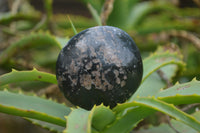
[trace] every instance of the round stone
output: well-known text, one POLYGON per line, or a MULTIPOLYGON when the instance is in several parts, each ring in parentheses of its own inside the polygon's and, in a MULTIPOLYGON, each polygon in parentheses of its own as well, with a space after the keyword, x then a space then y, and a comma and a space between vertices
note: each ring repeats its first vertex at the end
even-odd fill
POLYGON ((120 29, 115 27, 107 26, 97 26, 85 30, 72 37, 67 44, 61 51, 59 54, 56 65, 56 75, 58 82, 59 87, 64 94, 67 99, 73 104, 89 110, 95 105, 103 104, 112 108, 118 103, 122 103, 126 101, 136 90, 139 86, 142 78, 143 72, 143 68, 141 56, 139 51, 136 45, 131 37, 127 33, 120 29))

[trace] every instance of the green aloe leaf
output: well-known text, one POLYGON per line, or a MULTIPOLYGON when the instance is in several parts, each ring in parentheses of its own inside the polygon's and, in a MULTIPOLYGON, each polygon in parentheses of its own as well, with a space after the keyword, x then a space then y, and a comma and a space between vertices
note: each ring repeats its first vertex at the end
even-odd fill
POLYGON ((92 121, 92 127, 97 130, 100 131, 104 129, 104 128, 115 120, 115 113, 108 107, 106 107, 102 105, 98 106, 96 106, 93 108, 94 112, 92 118, 93 116, 92 121))
POLYGON ((160 97, 157 98, 168 103, 171 103, 175 105, 186 104, 199 103, 200 99, 200 95, 195 94, 191 95, 180 95, 178 94, 174 96, 160 97))
POLYGON ((63 104, 60 104, 53 101, 37 97, 38 96, 29 95, 25 95, 21 93, 13 93, 6 90, 2 91, 0 91, 0 112, 3 113, 19 116, 24 117, 31 118, 43 121, 61 126, 65 127, 66 123, 64 116, 68 115, 70 113, 71 109, 67 107, 63 104))
POLYGON ((155 96, 159 99, 166 102, 176 104, 176 105, 180 104, 184 104, 199 103, 200 99, 200 81, 198 81, 195 79, 190 82, 185 83, 181 84, 178 83, 174 85, 174 86, 164 90, 160 90, 155 96))
POLYGON ((100 106, 94 106, 92 110, 91 111, 85 110, 81 108, 76 109, 72 110, 72 112, 66 117, 67 121, 67 127, 65 130, 65 132, 82 133, 100 132, 101 132, 104 128, 115 120, 115 115, 109 107, 106 107, 102 105, 98 105, 100 106))
POLYGON ((116 117, 116 119, 112 124, 108 125, 105 129, 100 132, 102 133, 126 133, 131 132, 132 129, 137 126, 138 123, 142 120, 149 115, 150 115, 155 112, 155 111, 146 107, 138 106, 134 107, 128 109, 124 109, 126 110, 122 113, 119 113, 116 117))
POLYGON ((200 81, 198 81, 195 79, 194 79, 190 82, 189 82, 181 84, 177 83, 173 86, 169 88, 164 90, 159 90, 161 91, 157 93, 156 97, 163 97, 170 96, 174 96, 178 94, 183 95, 191 95, 195 94, 200 95, 200 81))
MULTIPOLYGON (((135 133, 177 133, 176 131, 169 126, 169 124, 163 123, 158 126, 150 126, 149 128, 145 129, 140 129, 139 131, 135 131, 135 133)), ((174 128, 178 131, 180 132, 178 133, 199 133, 199 132, 182 123, 178 121, 174 120, 172 120, 170 121, 174 128)))
POLYGON ((184 63, 182 60, 182 56, 177 53, 168 52, 160 53, 156 53, 155 51, 155 53, 148 57, 143 61, 144 67, 143 79, 142 81, 143 83, 145 79, 146 80, 148 76, 162 67, 163 67, 170 64, 170 65, 173 64, 177 65, 181 71, 183 69, 185 64, 184 63))
POLYGON ((129 103, 120 104, 112 110, 117 112, 118 113, 121 112, 130 107, 133 108, 133 107, 137 107, 139 106, 148 108, 150 111, 150 113, 152 109, 153 110, 159 111, 168 115, 179 121, 180 121, 189 126, 198 131, 200 131, 200 122, 198 121, 192 116, 180 110, 171 104, 169 104, 160 100, 159 100, 154 97, 150 97, 140 98, 139 97, 133 101, 129 103))
POLYGON ((160 89, 165 87, 166 85, 166 84, 160 77, 155 71, 154 73, 149 76, 140 86, 130 99, 128 100, 129 102, 134 100, 134 99, 138 97, 136 96, 144 97, 149 96, 153 96, 158 92, 159 92, 160 89))
POLYGON ((154 96, 160 89, 165 87, 167 83, 161 79, 161 78, 156 71, 158 70, 162 71, 165 77, 166 78, 170 81, 176 74, 177 70, 181 71, 183 70, 185 65, 183 61, 182 60, 182 56, 175 52, 168 52, 170 51, 165 52, 161 52, 163 48, 161 47, 154 53, 145 59, 144 59, 143 63, 144 69, 143 79, 142 82, 140 86, 134 94, 129 100, 130 101, 131 101, 138 96, 142 97, 143 96, 154 96))
MULTIPOLYGON (((177 105, 180 104, 184 104, 199 103, 200 99, 200 81, 198 81, 194 79, 193 81, 186 83, 182 84, 178 84, 178 83, 174 86, 165 90, 164 90, 157 88, 158 89, 154 88, 150 87, 150 89, 152 88, 152 90, 151 91, 147 90, 145 90, 150 92, 148 93, 152 96, 155 95, 158 99, 164 101, 168 103, 172 103, 177 105), (152 91, 154 92, 151 92, 152 91)), ((147 80, 145 80, 143 84, 145 84, 145 82, 149 81, 149 77, 147 80)), ((137 100, 137 96, 135 96, 133 100, 137 100)), ((142 92, 141 91, 141 95, 144 96, 146 95, 142 95, 142 92)), ((154 74, 150 76, 151 78, 154 74)), ((146 87, 149 89, 149 88, 147 85, 146 87)), ((142 115, 141 118, 139 119, 142 119, 142 115)), ((159 78, 158 76, 158 78, 157 81, 159 78)), ((142 112, 142 109, 141 110, 142 112)))
POLYGON ((33 47, 37 45, 46 45, 46 44, 58 47, 60 50, 62 47, 62 46, 58 40, 55 39, 57 38, 53 36, 48 33, 39 32, 37 33, 33 33, 24 37, 18 41, 13 43, 14 44, 12 44, 5 50, 0 54, 0 64, 4 63, 6 61, 16 53, 20 50, 24 49, 28 47, 33 47))
POLYGON ((58 133, 64 132, 62 131, 66 128, 64 126, 60 126, 55 124, 50 123, 39 120, 27 118, 24 118, 35 125, 39 126, 50 131, 58 133))
POLYGON ((55 84, 57 84, 56 76, 52 74, 44 72, 41 72, 35 69, 34 69, 30 71, 17 71, 13 69, 12 72, 8 73, 5 74, 0 76, 0 86, 6 85, 6 84, 19 82, 24 81, 40 81, 47 82, 55 84))
MULTIPOLYGON (((166 133, 177 133, 168 125, 170 124, 161 123, 163 124, 161 124, 158 126, 150 126, 149 128, 145 129, 141 129, 138 131, 135 132, 138 133, 161 133, 159 132, 166 133)), ((170 121, 170 122, 174 129, 175 128, 178 132, 183 133, 198 133, 198 131, 197 131, 192 128, 188 126, 183 123, 180 122, 173 119, 171 120, 170 121)), ((197 112, 196 112, 193 114, 191 115, 193 116, 200 121, 200 111, 199 111, 197 112)))
POLYGON ((91 133, 91 125, 92 119, 91 115, 93 114, 93 111, 88 111, 81 108, 76 109, 72 110, 70 114, 66 117, 67 121, 67 126, 65 127, 67 127, 64 131, 64 133, 91 133))

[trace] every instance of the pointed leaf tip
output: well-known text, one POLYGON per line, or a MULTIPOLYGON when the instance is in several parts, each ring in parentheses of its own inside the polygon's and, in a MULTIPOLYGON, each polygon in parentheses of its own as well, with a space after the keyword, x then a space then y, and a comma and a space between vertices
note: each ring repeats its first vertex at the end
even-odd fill
POLYGON ((17 69, 12 68, 11 72, 17 72, 19 70, 15 70, 17 69))
POLYGON ((193 81, 198 81, 195 76, 192 80, 193 81))

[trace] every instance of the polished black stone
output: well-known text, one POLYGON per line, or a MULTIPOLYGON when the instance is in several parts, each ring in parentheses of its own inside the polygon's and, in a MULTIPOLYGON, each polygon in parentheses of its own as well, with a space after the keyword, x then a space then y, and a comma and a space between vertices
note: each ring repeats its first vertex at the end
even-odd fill
POLYGON ((143 72, 143 66, 141 56, 139 51, 136 45, 131 37, 127 33, 120 29, 115 27, 107 26, 97 26, 85 30, 74 36, 61 51, 58 57, 56 67, 56 75, 58 82, 59 87, 69 101, 75 105, 79 106, 86 109, 91 109, 95 104, 98 105, 102 103, 107 106, 114 107, 117 103, 121 103, 126 101, 136 90, 140 84, 142 78, 143 72))

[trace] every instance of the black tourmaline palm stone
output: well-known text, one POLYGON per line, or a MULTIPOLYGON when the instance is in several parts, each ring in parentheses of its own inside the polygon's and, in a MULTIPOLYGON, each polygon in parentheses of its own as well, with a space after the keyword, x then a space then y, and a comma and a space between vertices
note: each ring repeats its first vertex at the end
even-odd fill
POLYGON ((99 26, 87 29, 74 36, 61 51, 58 57, 56 67, 56 74, 58 82, 59 87, 64 94, 67 99, 73 104, 89 110, 95 105, 103 104, 112 108, 118 103, 122 103, 126 101, 136 90, 140 84, 142 78, 143 72, 143 68, 141 56, 139 51, 136 45, 132 39, 127 33, 120 29, 115 27, 107 26, 99 26))

